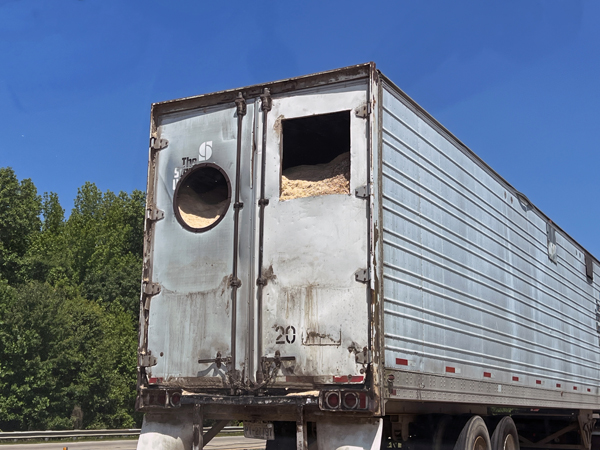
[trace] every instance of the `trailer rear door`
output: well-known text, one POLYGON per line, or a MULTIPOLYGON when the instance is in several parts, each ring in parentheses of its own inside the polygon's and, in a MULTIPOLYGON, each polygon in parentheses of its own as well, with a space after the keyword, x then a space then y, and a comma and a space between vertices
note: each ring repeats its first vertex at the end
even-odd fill
POLYGON ((145 370, 151 382, 183 386, 224 387, 240 381, 247 357, 248 316, 249 302, 253 292, 249 266, 252 259, 252 231, 254 213, 251 164, 253 147, 254 106, 250 103, 242 111, 233 103, 166 115, 158 118, 158 135, 169 144, 157 152, 151 165, 154 205, 164 216, 146 231, 146 239, 153 242, 152 259, 148 262, 152 269, 152 280, 161 290, 148 301, 147 348, 156 362, 145 370), (236 193, 239 189, 239 211, 236 250, 236 193))
POLYGON ((193 387, 234 387, 245 391, 275 383, 309 385, 337 382, 362 382, 368 358, 369 320, 369 291, 363 271, 368 268, 369 238, 368 200, 363 193, 370 173, 367 143, 366 82, 351 82, 281 95, 246 98, 234 102, 158 116, 156 134, 169 144, 151 159, 150 208, 155 221, 146 231, 146 240, 152 243, 151 257, 145 262, 151 269, 151 281, 161 289, 145 302, 147 321, 141 346, 152 354, 146 372, 151 383, 193 387))
POLYGON ((275 377, 275 382, 285 384, 316 384, 363 381, 369 335, 368 289, 360 269, 367 269, 369 248, 368 199, 362 196, 369 177, 369 160, 367 144, 367 121, 364 108, 367 98, 365 84, 345 85, 272 98, 272 110, 267 112, 265 190, 264 227, 262 279, 258 281, 258 354, 262 356, 263 375, 275 377), (275 373, 268 371, 274 367, 273 360, 281 368, 275 373), (262 297, 260 291, 260 283, 264 283, 262 297))

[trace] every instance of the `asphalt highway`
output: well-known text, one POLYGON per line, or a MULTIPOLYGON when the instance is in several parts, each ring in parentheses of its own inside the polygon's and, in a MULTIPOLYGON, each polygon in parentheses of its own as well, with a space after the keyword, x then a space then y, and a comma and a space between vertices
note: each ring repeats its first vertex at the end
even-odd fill
MULTIPOLYGON (((0 444, 0 450, 62 450, 66 448, 69 450, 107 450, 111 449, 118 450, 136 450, 137 440, 132 439, 130 440, 66 441, 41 443, 35 444, 22 443, 10 444, 0 444)), ((265 441, 261 440, 244 438, 243 436, 224 436, 215 438, 204 448, 210 450, 265 450, 265 441)))

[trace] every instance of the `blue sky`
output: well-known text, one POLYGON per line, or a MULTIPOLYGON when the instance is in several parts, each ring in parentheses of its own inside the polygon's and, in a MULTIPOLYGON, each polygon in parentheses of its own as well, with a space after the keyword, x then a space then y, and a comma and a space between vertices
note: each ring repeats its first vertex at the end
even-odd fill
POLYGON ((584 246, 600 258, 600 211, 598 123, 600 118, 600 4, 597 0, 347 1, 307 1, 297 2, 258 0, 248 2, 69 0, 0 0, 0 167, 13 166, 19 178, 32 178, 39 191, 56 191, 68 212, 78 189, 85 181, 95 182, 102 190, 125 191, 145 188, 150 103, 316 72, 373 60, 384 73, 584 246))

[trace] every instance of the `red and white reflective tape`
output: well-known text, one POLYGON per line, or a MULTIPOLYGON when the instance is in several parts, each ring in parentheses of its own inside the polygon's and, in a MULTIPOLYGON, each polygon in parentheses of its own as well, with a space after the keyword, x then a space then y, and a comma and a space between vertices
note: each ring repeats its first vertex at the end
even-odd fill
POLYGON ((347 382, 354 383, 359 383, 364 381, 364 376, 333 376, 333 382, 340 383, 349 383, 347 382))

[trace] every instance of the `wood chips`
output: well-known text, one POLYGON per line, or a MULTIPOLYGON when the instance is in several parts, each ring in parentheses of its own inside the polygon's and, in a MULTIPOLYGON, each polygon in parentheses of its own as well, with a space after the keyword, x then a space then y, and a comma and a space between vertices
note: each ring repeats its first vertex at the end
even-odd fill
POLYGON ((178 196, 178 209, 182 219, 188 226, 198 229, 207 227, 216 222, 227 209, 229 203, 227 187, 219 184, 216 188, 202 194, 198 194, 190 188, 180 189, 178 196))
POLYGON ((284 201, 293 199, 323 195, 338 194, 350 194, 350 188, 349 182, 350 178, 350 152, 344 152, 327 164, 307 165, 296 166, 285 170, 282 174, 282 179, 280 200, 284 201))

